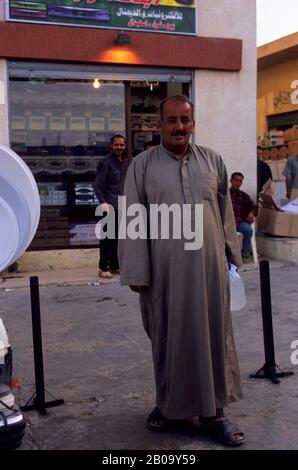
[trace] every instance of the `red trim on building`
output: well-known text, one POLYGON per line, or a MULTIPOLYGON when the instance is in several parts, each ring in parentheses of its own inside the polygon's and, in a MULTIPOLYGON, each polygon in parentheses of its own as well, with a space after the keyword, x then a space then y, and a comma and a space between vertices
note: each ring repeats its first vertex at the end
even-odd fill
POLYGON ((0 25, 0 57, 10 59, 27 60, 77 62, 134 65, 218 70, 239 71, 242 65, 242 40, 236 39, 211 38, 181 35, 174 35, 158 33, 134 32, 128 31, 132 44, 128 46, 116 46, 114 42, 120 31, 115 30, 47 25, 3 22, 0 25))

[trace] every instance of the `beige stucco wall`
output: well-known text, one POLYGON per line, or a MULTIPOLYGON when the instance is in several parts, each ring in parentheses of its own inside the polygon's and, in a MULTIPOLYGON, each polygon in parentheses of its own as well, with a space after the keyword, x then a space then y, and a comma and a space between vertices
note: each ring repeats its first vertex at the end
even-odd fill
POLYGON ((256 19, 255 2, 250 0, 199 0, 199 36, 234 38, 243 39, 243 64, 241 72, 223 72, 199 70, 195 74, 196 120, 196 142, 213 148, 221 154, 226 163, 229 175, 234 171, 241 171, 245 177, 242 189, 254 196, 256 191, 256 19))

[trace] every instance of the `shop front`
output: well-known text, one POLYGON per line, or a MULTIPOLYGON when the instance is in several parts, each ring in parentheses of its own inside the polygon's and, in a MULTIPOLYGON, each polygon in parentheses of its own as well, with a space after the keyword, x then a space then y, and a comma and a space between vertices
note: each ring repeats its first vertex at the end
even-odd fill
POLYGON ((159 134, 157 130, 158 109, 161 101, 171 94, 184 94, 189 96, 191 92, 192 71, 126 68, 124 72, 120 67, 81 66, 22 62, 9 62, 9 112, 11 148, 22 157, 32 171, 38 184, 42 207, 40 224, 36 236, 31 245, 30 249, 94 246, 98 243, 95 234, 95 209, 98 202, 93 190, 93 185, 98 161, 108 154, 111 137, 116 134, 126 136, 128 143, 128 157, 133 158, 143 150, 146 142, 151 141, 155 144, 159 144, 159 134))
POLYGON ((257 115, 258 143, 263 149, 262 154, 262 159, 267 161, 270 167, 274 184, 275 197, 279 205, 287 204, 285 177, 283 173, 288 158, 295 157, 298 153, 298 36, 298 32, 258 48, 258 82, 257 115))
POLYGON ((255 11, 246 0, 240 0, 235 9, 231 10, 229 0, 218 1, 216 10, 208 1, 186 2, 167 0, 148 2, 114 0, 105 4, 105 22, 97 16, 103 14, 102 7, 84 0, 68 9, 69 0, 55 2, 50 0, 34 1, 34 12, 28 2, 6 0, 6 15, 0 11, 0 99, 0 141, 20 155, 32 170, 39 187, 43 215, 36 235, 29 250, 96 247, 98 243, 94 233, 96 198, 92 187, 98 162, 109 153, 109 141, 114 134, 123 134, 127 139, 129 157, 134 158, 142 151, 146 142, 160 143, 157 125, 159 103, 166 97, 181 93, 191 98, 195 105, 195 117, 198 129, 193 138, 195 142, 212 147, 219 151, 225 160, 229 171, 240 170, 246 173, 248 182, 254 191, 253 177, 255 170, 248 161, 239 162, 239 151, 244 155, 250 154, 255 145, 254 81, 255 73, 255 11), (218 24, 217 15, 228 14, 231 21, 218 24), (242 129, 241 136, 234 125, 227 128, 227 123, 235 122, 235 116, 242 129), (135 16, 141 12, 142 21, 135 16), (246 48, 246 56, 242 52, 244 44, 246 48))

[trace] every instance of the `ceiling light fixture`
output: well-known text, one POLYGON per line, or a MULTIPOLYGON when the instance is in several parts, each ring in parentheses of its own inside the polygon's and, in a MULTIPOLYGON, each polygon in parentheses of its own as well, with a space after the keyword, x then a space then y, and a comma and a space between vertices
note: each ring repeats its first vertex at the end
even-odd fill
POLYGON ((159 82, 157 81, 149 81, 147 79, 145 83, 147 83, 145 84, 149 86, 151 93, 153 90, 154 86, 158 86, 159 84, 159 82))
POLYGON ((93 87, 96 89, 100 88, 101 85, 98 79, 96 78, 95 78, 93 83, 93 87))
POLYGON ((131 45, 131 40, 130 36, 122 31, 117 35, 117 39, 116 37, 115 42, 118 45, 123 46, 127 45, 131 45))

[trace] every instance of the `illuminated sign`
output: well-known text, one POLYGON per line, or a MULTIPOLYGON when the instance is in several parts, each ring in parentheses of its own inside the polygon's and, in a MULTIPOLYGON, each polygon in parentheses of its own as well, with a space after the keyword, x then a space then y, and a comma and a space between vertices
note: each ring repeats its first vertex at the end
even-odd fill
POLYGON ((196 0, 32 0, 28 1, 22 0, 6 0, 6 19, 12 21, 79 26, 102 28, 146 31, 196 35, 196 0))

